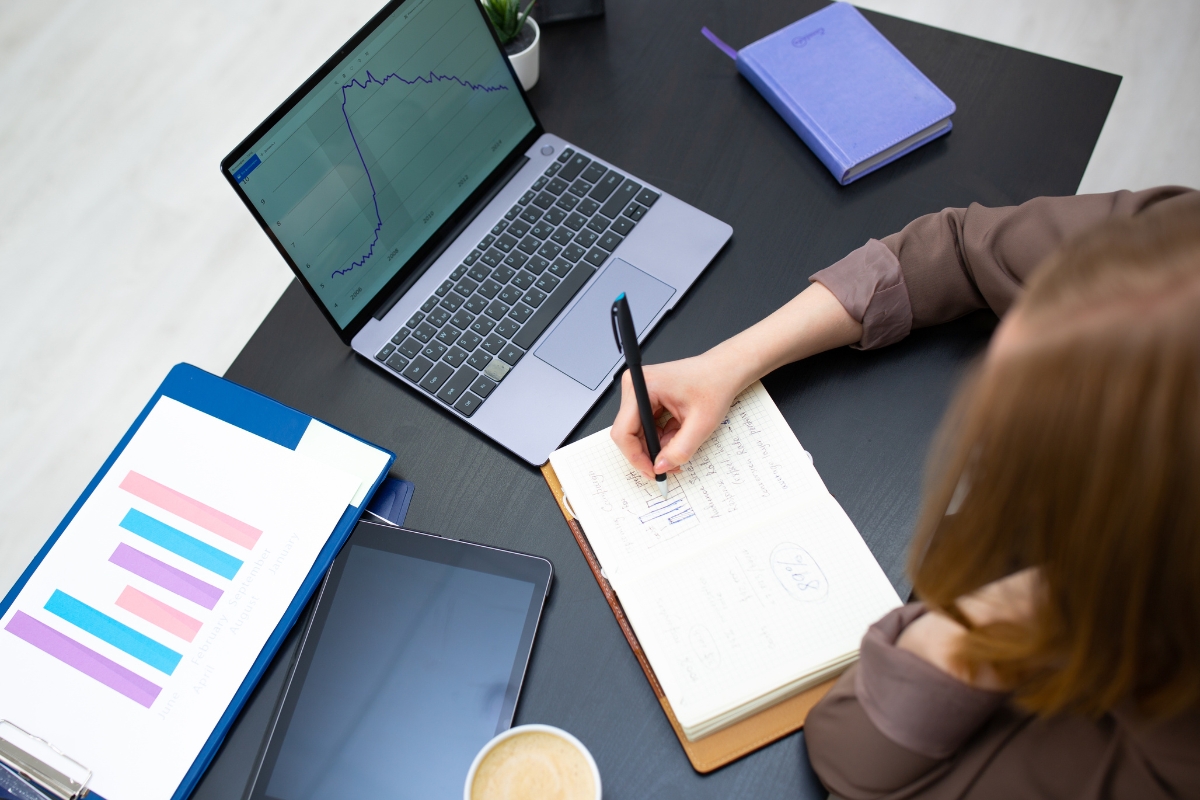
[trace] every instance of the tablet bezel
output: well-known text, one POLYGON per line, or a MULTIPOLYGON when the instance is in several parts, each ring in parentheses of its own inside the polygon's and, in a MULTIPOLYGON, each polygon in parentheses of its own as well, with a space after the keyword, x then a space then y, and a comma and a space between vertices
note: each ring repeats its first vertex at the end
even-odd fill
POLYGON ((272 800, 266 792, 303 686, 340 580, 353 546, 360 546, 533 583, 534 587, 495 732, 499 733, 511 727, 537 629, 553 578, 553 565, 545 558, 458 540, 375 522, 360 521, 323 580, 304 623, 304 629, 281 693, 257 756, 245 794, 246 800, 272 800))

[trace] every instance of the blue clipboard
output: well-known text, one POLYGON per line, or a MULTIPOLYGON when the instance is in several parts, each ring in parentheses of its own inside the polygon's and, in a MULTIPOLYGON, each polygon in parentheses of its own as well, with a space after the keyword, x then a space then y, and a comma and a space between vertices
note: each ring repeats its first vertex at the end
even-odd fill
MULTIPOLYGON (((160 398, 167 397, 289 449, 295 450, 313 418, 269 398, 186 363, 174 366, 116 447, 47 541, 0 604, 0 615, 5 614, 32 575, 129 443, 160 398)), ((369 503, 372 495, 384 481, 395 457, 393 453, 339 429, 333 428, 386 454, 388 459, 359 507, 348 506, 294 597, 205 744, 173 795, 171 800, 184 800, 194 790, 252 691, 259 681, 369 503)), ((93 791, 90 796, 105 800, 93 791)))

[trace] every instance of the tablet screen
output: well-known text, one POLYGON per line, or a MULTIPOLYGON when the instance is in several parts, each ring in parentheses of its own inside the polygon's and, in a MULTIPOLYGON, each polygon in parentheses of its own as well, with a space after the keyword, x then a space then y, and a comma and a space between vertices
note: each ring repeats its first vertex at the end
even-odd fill
POLYGON ((472 757, 493 735, 509 727, 550 574, 550 564, 542 559, 365 523, 361 524, 334 564, 309 625, 256 782, 252 797, 291 800, 345 797, 459 798, 472 757))

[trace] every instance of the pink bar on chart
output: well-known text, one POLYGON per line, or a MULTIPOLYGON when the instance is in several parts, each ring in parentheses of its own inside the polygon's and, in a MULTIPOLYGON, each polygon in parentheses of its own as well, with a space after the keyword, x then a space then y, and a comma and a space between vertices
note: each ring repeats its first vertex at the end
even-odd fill
POLYGON ((202 626, 201 622, 174 608, 128 585, 116 601, 116 605, 152 624, 189 642, 193 641, 202 626))
POLYGON ((131 470, 120 484, 120 488, 168 512, 197 525, 219 536, 248 549, 253 547, 261 536, 262 531, 131 470))

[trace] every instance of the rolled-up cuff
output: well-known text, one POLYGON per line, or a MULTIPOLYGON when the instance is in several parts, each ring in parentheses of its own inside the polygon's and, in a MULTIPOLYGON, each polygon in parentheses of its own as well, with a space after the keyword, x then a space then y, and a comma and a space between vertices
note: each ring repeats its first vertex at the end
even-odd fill
POLYGON ((900 649, 895 644, 904 628, 926 612, 923 603, 914 603, 894 610, 870 627, 862 641, 859 666, 855 679, 855 692, 867 716, 879 731, 895 743, 913 752, 935 759, 948 758, 987 720, 1006 699, 1007 694, 979 689, 965 684, 909 651, 900 649))
POLYGON ((855 347, 861 349, 872 349, 891 344, 906 337, 912 329, 912 310, 908 293, 898 259, 881 241, 872 239, 837 262, 811 276, 809 282, 819 282, 832 292, 850 315, 863 325, 863 337, 855 347))

